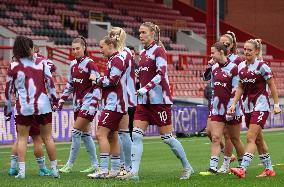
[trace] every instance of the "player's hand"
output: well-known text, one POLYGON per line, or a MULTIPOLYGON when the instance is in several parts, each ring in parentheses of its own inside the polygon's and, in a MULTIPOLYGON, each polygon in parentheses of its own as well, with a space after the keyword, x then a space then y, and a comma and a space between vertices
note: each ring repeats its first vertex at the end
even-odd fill
POLYGON ((53 112, 58 111, 58 106, 57 105, 53 105, 52 108, 52 110, 53 112))
POLYGON ((227 114, 231 115, 235 113, 235 108, 236 108, 235 104, 232 104, 229 108, 227 112, 227 114))
POLYGON ((278 114, 281 113, 281 109, 278 105, 277 107, 274 107, 274 114, 278 114))
POLYGON ((61 111, 63 107, 63 105, 65 101, 62 99, 61 99, 58 101, 57 108, 56 110, 58 111, 61 111))
POLYGON ((97 75, 91 74, 89 78, 90 80, 95 81, 96 81, 97 77, 95 76, 97 75))
POLYGON ((5 115, 5 121, 7 121, 7 122, 11 120, 12 113, 8 113, 10 114, 5 115))
POLYGON ((229 121, 233 120, 235 116, 235 115, 231 113, 227 113, 225 116, 226 120, 229 121))
POLYGON ((208 64, 212 66, 216 63, 213 59, 213 58, 209 60, 208 63, 208 64))
POLYGON ((144 88, 140 88, 140 89, 136 91, 135 95, 140 96, 146 94, 147 91, 146 88, 142 87, 144 88))
POLYGON ((90 105, 89 110, 88 111, 90 115, 95 115, 98 110, 98 107, 93 105, 90 105))
POLYGON ((11 120, 11 116, 5 116, 5 121, 7 122, 11 120))

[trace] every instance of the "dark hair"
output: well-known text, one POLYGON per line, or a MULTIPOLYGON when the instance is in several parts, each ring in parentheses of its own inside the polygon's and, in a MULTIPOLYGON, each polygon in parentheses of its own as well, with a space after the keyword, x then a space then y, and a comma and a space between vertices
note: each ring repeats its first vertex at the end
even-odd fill
POLYGON ((218 52, 219 50, 219 52, 222 51, 223 51, 225 56, 227 56, 227 48, 224 44, 220 42, 216 42, 212 47, 216 48, 218 52))
POLYGON ((87 43, 84 37, 83 36, 79 36, 75 38, 72 42, 73 43, 79 43, 83 46, 85 47, 84 54, 84 55, 88 56, 87 45, 87 43))
POLYGON ((132 46, 127 46, 127 48, 129 48, 130 50, 134 50, 136 49, 132 46))
POLYGON ((134 51, 135 52, 136 52, 135 48, 132 46, 127 46, 128 49, 129 47, 129 49, 134 51))
POLYGON ((13 53, 15 57, 15 58, 20 59, 18 58, 30 57, 31 53, 31 49, 33 48, 33 42, 30 38, 23 36, 17 36, 14 43, 13 49, 13 53))

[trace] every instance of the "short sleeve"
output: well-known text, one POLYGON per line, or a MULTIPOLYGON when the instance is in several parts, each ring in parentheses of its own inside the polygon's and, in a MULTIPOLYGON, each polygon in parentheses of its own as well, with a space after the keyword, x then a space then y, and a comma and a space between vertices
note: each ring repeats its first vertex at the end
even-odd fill
POLYGON ((263 64, 260 69, 260 72, 264 79, 267 80, 271 78, 272 77, 273 77, 271 69, 267 64, 263 63, 263 64))

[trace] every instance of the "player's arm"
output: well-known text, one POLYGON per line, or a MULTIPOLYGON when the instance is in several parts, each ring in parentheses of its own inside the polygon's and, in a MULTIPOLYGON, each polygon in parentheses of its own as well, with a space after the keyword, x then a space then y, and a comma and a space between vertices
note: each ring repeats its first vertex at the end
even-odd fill
POLYGON ((276 114, 281 112, 280 106, 279 103, 279 99, 277 90, 274 79, 272 73, 272 72, 269 66, 265 64, 261 67, 260 71, 263 77, 266 81, 271 92, 272 97, 274 101, 274 113, 276 114))
POLYGON ((265 62, 261 67, 260 70, 260 72, 262 76, 266 81, 271 92, 272 97, 274 102, 274 113, 277 114, 281 112, 281 110, 279 104, 279 100, 277 91, 273 76, 271 69, 265 62))
POLYGON ((6 76, 6 80, 5 95, 5 99, 4 114, 6 118, 7 121, 9 121, 11 117, 12 113, 12 98, 14 82, 14 70, 13 72, 12 68, 10 64, 7 75, 6 76))
POLYGON ((119 58, 114 58, 111 64, 110 71, 109 75, 98 78, 97 76, 95 79, 95 84, 96 84, 101 87, 103 87, 103 88, 116 86, 119 82, 123 72, 124 68, 124 62, 119 58))
POLYGON ((238 73, 237 67, 236 67, 232 69, 232 88, 231 95, 233 98, 238 87, 238 85, 240 81, 240 79, 238 73))
POLYGON ((55 104, 57 107, 58 99, 56 91, 55 85, 53 81, 51 72, 49 67, 46 61, 45 60, 43 64, 44 68, 44 75, 47 88, 48 91, 50 95, 53 107, 55 104))
POLYGON ((71 64, 69 73, 68 77, 67 82, 64 89, 60 99, 58 103, 58 109, 61 110, 63 106, 63 105, 68 98, 71 94, 71 92, 72 94, 74 89, 73 84, 74 86, 73 82, 72 69, 73 66, 71 64))
POLYGON ((277 90, 274 80, 274 78, 271 78, 267 80, 267 83, 271 92, 272 97, 274 101, 274 113, 276 114, 281 112, 280 106, 279 103, 279 99, 277 90))
POLYGON ((167 69, 167 65, 166 56, 164 49, 160 48, 156 55, 156 74, 150 82, 146 84, 147 85, 143 87, 138 90, 137 91, 137 95, 143 95, 145 94, 152 89, 161 82, 162 79, 164 79, 167 69))
POLYGON ((208 81, 211 80, 212 76, 212 67, 214 64, 215 63, 213 59, 212 58, 209 62, 208 60, 208 66, 203 74, 203 79, 204 81, 208 81))
POLYGON ((243 85, 239 80, 238 85, 236 89, 235 96, 234 96, 232 104, 228 110, 229 115, 231 113, 235 113, 235 108, 237 103, 241 97, 243 93, 244 89, 243 91, 243 85))
POLYGON ((47 60, 47 64, 49 68, 51 73, 54 73, 57 69, 57 68, 53 62, 54 61, 52 61, 48 59, 47 60))
MULTIPOLYGON (((93 80, 93 85, 92 100, 91 107, 95 108, 96 110, 98 107, 102 96, 101 94, 101 90, 96 84, 95 86, 95 82, 93 80)), ((91 61, 87 64, 88 71, 90 75, 90 80, 91 78, 91 77, 95 77, 96 80, 96 78, 100 79, 100 75, 97 65, 96 66, 95 62, 91 61)))
MULTIPOLYGON (((232 114, 236 111, 234 111, 237 104, 237 103, 239 96, 238 98, 234 98, 237 92, 238 86, 239 88, 240 81, 238 73, 238 71, 237 67, 235 67, 231 70, 232 76, 232 88, 230 101, 234 101, 233 102, 229 109, 228 114, 232 114), (234 100, 236 99, 237 101, 234 100)), ((242 91, 241 93, 239 89, 238 94, 242 95, 242 91)))

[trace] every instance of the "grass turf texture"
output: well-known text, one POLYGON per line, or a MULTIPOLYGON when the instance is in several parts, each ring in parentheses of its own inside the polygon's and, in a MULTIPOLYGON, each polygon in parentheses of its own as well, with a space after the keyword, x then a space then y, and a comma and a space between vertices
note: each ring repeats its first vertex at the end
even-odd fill
MULTIPOLYGON (((70 174, 61 174, 61 179, 55 179, 48 177, 41 177, 37 176, 38 170, 37 164, 33 155, 33 148, 29 147, 27 156, 26 169, 26 179, 22 180, 18 180, 13 177, 9 177, 7 173, 9 168, 10 148, 0 148, 0 186, 42 186, 66 186, 70 187, 79 186, 83 187, 88 186, 136 186, 187 186, 227 186, 243 186, 247 186, 251 187, 256 186, 268 186, 273 187, 280 186, 284 186, 284 151, 283 147, 284 137, 284 131, 278 131, 274 132, 265 132, 265 138, 268 144, 274 167, 276 173, 275 177, 256 179, 256 175, 260 174, 264 168, 260 163, 257 153, 247 171, 247 175, 245 179, 238 179, 236 176, 227 174, 219 174, 216 176, 211 176, 203 177, 198 175, 198 172, 208 170, 210 153, 210 143, 207 137, 187 138, 180 139, 186 151, 189 160, 195 170, 195 174, 188 180, 183 181, 179 180, 182 169, 180 162, 172 153, 168 146, 162 142, 160 138, 154 139, 148 139, 144 140, 144 150, 142 160, 140 167, 140 182, 126 181, 122 181, 114 179, 108 180, 101 179, 99 180, 88 179, 85 174, 78 172, 90 166, 90 162, 86 151, 82 143, 78 158, 75 163, 73 170, 70 174)), ((69 154, 70 144, 57 144, 57 152, 60 168, 65 164, 69 154)), ((224 159, 221 155, 219 162, 219 167, 224 159)), ((242 139, 245 144, 245 136, 242 134, 242 139)), ((230 166, 236 166, 236 161, 230 166)), ((47 167, 51 166, 47 160, 47 167)))

